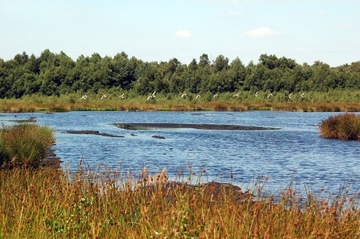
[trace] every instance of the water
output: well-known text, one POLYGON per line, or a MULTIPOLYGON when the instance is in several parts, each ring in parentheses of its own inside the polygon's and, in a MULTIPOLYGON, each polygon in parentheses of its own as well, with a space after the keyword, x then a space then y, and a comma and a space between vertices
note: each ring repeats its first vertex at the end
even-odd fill
POLYGON ((224 182, 231 182, 242 187, 250 187, 263 175, 269 178, 266 182, 267 190, 274 191, 284 189, 291 182, 292 186, 301 190, 321 191, 335 193, 344 186, 354 192, 358 191, 360 170, 359 156, 360 152, 360 142, 356 141, 328 140, 320 137, 318 127, 321 121, 337 113, 276 112, 270 111, 251 111, 247 112, 95 112, 75 112, 48 114, 42 113, 2 114, 0 121, 6 124, 11 120, 27 119, 32 116, 36 116, 38 124, 48 126, 55 129, 56 144, 54 148, 57 155, 63 160, 62 167, 66 170, 77 170, 80 160, 94 169, 101 165, 105 165, 109 168, 138 174, 145 165, 154 173, 166 168, 171 179, 181 171, 186 175, 189 171, 189 163, 196 175, 206 170, 202 179, 206 181, 214 180, 224 182), (275 127, 280 130, 244 131, 222 131, 187 129, 125 130, 111 125, 119 122, 170 123, 195 123, 245 125, 275 127), (96 130, 102 133, 107 133, 124 137, 118 138, 95 135, 78 135, 65 133, 70 130, 96 130), (154 135, 162 136, 166 139, 155 139, 154 135))

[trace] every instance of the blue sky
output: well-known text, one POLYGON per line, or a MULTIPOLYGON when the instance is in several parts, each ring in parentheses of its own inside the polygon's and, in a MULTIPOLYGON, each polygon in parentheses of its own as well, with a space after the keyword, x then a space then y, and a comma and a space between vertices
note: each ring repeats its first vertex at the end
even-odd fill
POLYGON ((193 58, 197 60, 205 52, 212 61, 221 54, 231 61, 238 56, 246 66, 251 61, 257 64, 260 54, 275 54, 278 58, 283 56, 293 59, 300 64, 305 63, 312 64, 318 60, 333 66, 360 61, 360 0, 158 0, 71 0, 46 1, 42 0, 0 0, 0 58, 7 60, 24 51, 29 55, 39 56, 45 48, 55 53, 62 51, 75 60, 81 55, 90 56, 94 53, 98 53, 102 56, 113 56, 123 51, 129 55, 145 61, 168 61, 174 57, 184 64, 189 64, 193 58))

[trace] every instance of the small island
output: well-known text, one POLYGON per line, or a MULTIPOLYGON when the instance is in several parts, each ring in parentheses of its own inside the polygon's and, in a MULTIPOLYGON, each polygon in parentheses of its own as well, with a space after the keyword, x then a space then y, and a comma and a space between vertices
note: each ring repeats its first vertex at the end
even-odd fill
POLYGON ((353 113, 347 113, 343 114, 332 116, 325 120, 323 120, 320 126, 320 135, 325 138, 335 139, 352 140, 360 140, 360 116, 353 113))

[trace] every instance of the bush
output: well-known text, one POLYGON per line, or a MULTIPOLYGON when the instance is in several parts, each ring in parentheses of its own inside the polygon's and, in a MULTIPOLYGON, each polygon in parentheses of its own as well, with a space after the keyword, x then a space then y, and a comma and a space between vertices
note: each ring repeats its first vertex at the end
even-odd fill
POLYGON ((46 127, 41 127, 37 125, 31 124, 21 124, 19 125, 4 127, 0 133, 0 167, 28 167, 35 168, 40 166, 45 158, 48 152, 50 146, 54 141, 53 135, 53 131, 46 127))
POLYGON ((329 138, 337 139, 354 140, 360 140, 360 116, 352 113, 345 113, 347 114, 335 115, 337 116, 332 116, 325 120, 323 120, 320 126, 320 134, 322 137, 329 138))

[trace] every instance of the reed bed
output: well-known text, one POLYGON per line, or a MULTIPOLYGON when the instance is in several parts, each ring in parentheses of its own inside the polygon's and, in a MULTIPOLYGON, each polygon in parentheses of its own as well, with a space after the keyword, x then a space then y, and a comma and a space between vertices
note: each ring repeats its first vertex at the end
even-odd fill
POLYGON ((38 112, 42 111, 49 112, 89 111, 242 111, 259 110, 282 111, 315 112, 360 112, 360 103, 353 102, 353 103, 336 102, 332 103, 310 102, 231 102, 212 101, 208 102, 168 103, 155 103, 119 102, 79 102, 70 104, 68 103, 54 103, 42 104, 21 101, 19 100, 6 101, 6 102, 0 100, 0 112, 9 113, 38 112))
MULTIPOLYGON (((305 195, 294 191, 290 187, 277 195, 262 197, 238 197, 234 190, 226 190, 226 187, 188 186, 186 182, 170 184, 166 177, 156 181, 147 180, 142 175, 139 179, 113 171, 107 170, 100 174, 95 174, 80 167, 78 171, 73 174, 46 168, 34 170, 22 169, 4 170, 0 171, 0 238, 360 238, 360 216, 356 198, 342 193, 336 197, 322 200, 309 193, 305 195)), ((262 195, 261 187, 254 187, 253 194, 262 195)))
POLYGON ((356 140, 360 140, 360 116, 353 113, 348 113, 332 116, 327 119, 323 120, 320 126, 320 135, 323 137, 333 139, 356 140))

